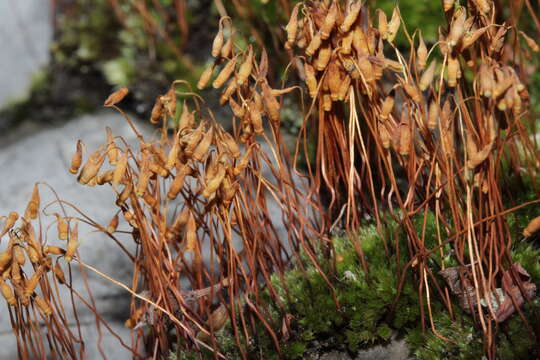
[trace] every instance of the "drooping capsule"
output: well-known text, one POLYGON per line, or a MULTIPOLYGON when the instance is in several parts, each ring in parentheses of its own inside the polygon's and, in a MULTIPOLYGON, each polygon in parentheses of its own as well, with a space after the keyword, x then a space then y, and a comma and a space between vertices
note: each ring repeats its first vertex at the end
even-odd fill
POLYGON ((326 73, 326 79, 332 100, 337 101, 339 97, 339 92, 341 84, 341 80, 340 69, 337 62, 335 60, 329 64, 328 69, 326 73))
POLYGON ((220 72, 212 84, 212 86, 216 89, 220 88, 230 77, 234 70, 237 62, 236 58, 234 58, 228 61, 228 62, 220 72))
POLYGON ((238 158, 240 155, 240 149, 237 143, 231 135, 227 132, 222 132, 221 138, 222 142, 222 143, 233 158, 238 158))
POLYGON ((11 230, 14 225, 15 224, 19 217, 18 213, 16 212, 10 212, 4 224, 4 226, 1 232, 0 233, 0 237, 1 237, 5 234, 10 230, 11 230))
POLYGON ((78 179, 79 183, 84 184, 89 184, 91 180, 95 178, 99 171, 105 159, 105 154, 103 154, 98 150, 89 156, 89 158, 83 167, 79 175, 78 179))
POLYGON ((124 179, 128 164, 128 155, 127 150, 120 158, 113 172, 112 181, 111 179, 112 184, 116 185, 118 186, 123 180, 124 179))
POLYGON ((231 28, 228 39, 227 40, 223 46, 222 45, 220 56, 223 58, 229 58, 231 57, 234 43, 234 29, 231 28))
POLYGON ((116 202, 117 205, 121 205, 125 203, 125 202, 130 196, 133 190, 133 186, 131 182, 128 182, 120 194, 116 202))
POLYGON ((323 71, 327 66, 331 58, 332 54, 332 48, 330 43, 325 43, 319 50, 318 55, 314 64, 315 68, 320 71, 323 71))
POLYGON ((287 41, 285 45, 286 50, 287 49, 291 49, 294 44, 297 36, 298 28, 298 15, 299 7, 301 6, 301 2, 298 2, 292 10, 290 19, 285 29, 287 33, 287 41))
POLYGON ((70 170, 69 168, 70 173, 75 174, 78 172, 80 167, 82 163, 82 144, 81 140, 77 140, 76 149, 76 151, 71 160, 70 170))
POLYGON ((279 124, 280 118, 280 105, 279 103, 272 93, 272 90, 266 81, 261 82, 262 95, 262 99, 265 106, 266 111, 271 121, 275 124, 279 124))
POLYGON ((64 273, 59 263, 56 263, 54 267, 53 268, 53 272, 56 278, 60 283, 61 284, 65 284, 66 282, 64 273))
POLYGON ((436 66, 436 62, 435 60, 431 62, 430 66, 426 69, 422 75, 419 83, 419 87, 421 91, 425 91, 431 84, 433 80, 435 73, 436 66))
POLYGON ((318 86, 317 81, 315 75, 315 71, 313 67, 309 64, 305 63, 304 68, 306 77, 305 81, 308 88, 308 91, 311 98, 315 98, 317 94, 317 90, 318 86))
POLYGON ((78 223, 75 223, 70 232, 70 236, 69 237, 66 251, 64 255, 65 261, 70 262, 79 246, 78 233, 78 223))
POLYGON ((198 244, 197 229, 196 222, 192 212, 190 210, 189 215, 189 216, 186 227, 186 235, 185 239, 186 245, 186 251, 189 251, 196 252, 198 248, 198 244))
POLYGON ((217 57, 221 54, 221 49, 224 43, 224 33, 223 29, 222 20, 225 18, 222 18, 219 23, 219 27, 218 32, 215 37, 212 44, 211 54, 213 57, 217 57))
POLYGON ((178 133, 181 134, 186 129, 191 129, 193 126, 195 120, 195 116, 194 113, 189 110, 188 104, 186 100, 184 100, 182 108, 182 111, 178 125, 178 133))
POLYGON ((197 84, 197 88, 200 90, 204 89, 212 76, 215 67, 215 63, 212 63, 204 70, 199 79, 197 84))
POLYGON ((108 107, 116 105, 118 103, 123 100, 128 93, 129 91, 128 89, 124 87, 114 92, 105 100, 104 105, 108 107))
POLYGON ((425 67, 427 63, 428 51, 421 32, 419 34, 419 45, 417 51, 417 61, 418 69, 422 71, 425 67))
POLYGON ((386 38, 389 42, 393 42, 396 36, 398 31, 401 24, 401 21, 399 9, 396 6, 393 11, 391 19, 389 23, 388 24, 388 29, 386 38))
POLYGON ((10 306, 14 306, 18 303, 14 295, 14 293, 10 286, 7 284, 2 280, 0 280, 0 289, 4 298, 5 298, 7 302, 10 306))
POLYGON ((35 296, 33 299, 33 300, 36 304, 37 305, 39 310, 41 311, 43 315, 48 316, 50 316, 52 313, 52 309, 48 302, 46 300, 39 296, 35 296))
POLYGON ((40 200, 38 184, 36 183, 34 186, 31 199, 29 202, 25 211, 24 218, 28 220, 32 220, 37 218, 40 205, 40 200))
POLYGON ((192 155, 194 159, 198 161, 202 161, 207 153, 209 148, 212 143, 214 134, 214 130, 212 126, 206 133, 195 149, 192 155))
POLYGON ((56 213, 53 215, 56 217, 57 221, 57 226, 58 238, 61 240, 67 240, 68 238, 69 228, 67 223, 64 219, 60 214, 56 213))
POLYGON ((320 47, 322 43, 322 39, 320 33, 318 32, 313 37, 305 50, 306 55, 311 56, 313 56, 315 53, 320 47))
POLYGON ((403 83, 403 88, 408 96, 413 100, 413 102, 418 104, 422 102, 422 95, 418 88, 413 83, 405 82, 407 83, 403 83))
POLYGON ((428 121, 427 125, 429 129, 434 130, 437 126, 440 110, 439 106, 435 100, 434 98, 430 103, 429 108, 428 117, 428 121))
POLYGON ((357 2, 351 4, 347 13, 347 14, 344 19, 339 28, 342 33, 347 33, 350 29, 357 19, 360 12, 362 6, 362 2, 361 1, 357 1, 357 2))
POLYGON ((473 2, 478 9, 482 14, 486 14, 489 13, 490 9, 491 9, 490 0, 473 0, 473 2))
POLYGON ((238 87, 236 76, 231 79, 231 80, 228 85, 223 92, 220 98, 220 105, 224 105, 231 97, 238 87))
POLYGON ((378 30, 382 39, 384 40, 387 39, 388 33, 388 22, 387 17, 384 11, 380 9, 377 9, 378 17, 378 30))
POLYGON ((27 297, 31 297, 34 292, 42 276, 42 270, 40 267, 31 277, 31 278, 26 281, 24 290, 23 291, 23 295, 27 297))
POLYGON ((383 102, 382 106, 381 107, 381 111, 380 116, 381 120, 386 120, 391 112, 394 106, 394 96, 392 95, 388 95, 383 102))
POLYGON ((540 50, 540 48, 536 41, 530 37, 522 31, 519 31, 520 35, 522 36, 529 47, 534 52, 539 52, 540 50))
POLYGON ((535 233, 540 230, 540 216, 538 216, 530 221, 527 226, 523 231, 523 235, 526 237, 530 237, 535 233))
POLYGON ((204 197, 208 198, 217 191, 220 186, 222 181, 225 176, 226 172, 225 166, 221 165, 223 164, 218 164, 217 167, 217 171, 215 175, 205 184, 205 186, 204 190, 202 194, 204 197))
POLYGON ((119 222, 119 217, 117 212, 112 218, 109 223, 106 229, 108 233, 112 234, 116 232, 119 222))
POLYGON ((135 194, 140 197, 143 197, 147 190, 148 186, 152 173, 150 170, 150 160, 147 156, 143 156, 142 162, 138 179, 135 190, 135 194))
POLYGON ((454 15, 453 20, 450 26, 450 30, 447 39, 447 44, 452 47, 458 44, 461 38, 464 34, 467 29, 465 28, 466 16, 466 12, 462 6, 455 11, 454 15))
POLYGON ((183 187, 185 179, 186 176, 190 173, 191 169, 188 164, 184 164, 178 171, 171 184, 168 191, 167 196, 169 200, 174 200, 177 196, 180 191, 183 187))
POLYGON ((248 53, 240 67, 236 77, 236 82, 238 86, 242 86, 245 82, 249 77, 251 73, 253 64, 253 50, 251 46, 250 45, 248 52, 248 53))
POLYGON ((338 11, 336 1, 333 1, 333 2, 319 30, 321 37, 322 40, 326 40, 330 35, 333 29, 337 19, 338 11))

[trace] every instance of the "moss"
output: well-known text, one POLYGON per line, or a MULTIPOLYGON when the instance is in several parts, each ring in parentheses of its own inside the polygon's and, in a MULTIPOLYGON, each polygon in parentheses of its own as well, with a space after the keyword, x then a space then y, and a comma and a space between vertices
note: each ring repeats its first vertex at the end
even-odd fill
MULTIPOLYGON (((263 292, 262 299, 267 302, 269 323, 273 324, 276 333, 280 334, 281 318, 287 314, 293 317, 289 339, 280 343, 283 359, 303 359, 317 353, 333 351, 345 351, 353 355, 359 351, 374 345, 388 343, 394 336, 405 337, 411 356, 417 359, 481 359, 484 355, 484 341, 481 330, 469 314, 463 313, 457 304, 453 304, 454 321, 436 296, 432 295, 433 322, 438 335, 429 329, 430 325, 426 318, 427 331, 422 332, 420 309, 416 282, 410 273, 406 278, 400 295, 396 302, 398 280, 396 254, 389 249, 390 253, 386 255, 382 239, 373 223, 361 227, 354 238, 338 237, 333 240, 333 249, 336 261, 335 267, 320 254, 316 254, 321 267, 334 285, 334 295, 341 307, 336 306, 330 289, 323 278, 304 254, 283 276, 272 275, 271 281, 286 308, 282 309, 271 302, 268 292, 263 292), (354 244, 360 244, 370 266, 369 276, 363 271, 354 244)), ((519 316, 515 316, 496 327, 497 353, 500 359, 527 359, 536 350, 536 343, 519 316)), ((525 242, 518 242, 511 252, 513 259, 521 264, 531 275, 535 282, 540 281, 540 250, 525 242)), ((256 359, 278 359, 272 340, 261 327, 249 346, 243 345, 250 357, 256 359)), ((400 243, 401 264, 405 264, 406 240, 396 221, 385 218, 384 235, 387 240, 395 239, 400 243)), ((217 336, 221 350, 233 359, 241 359, 229 325, 217 336)), ((523 307, 525 317, 533 327, 539 325, 540 300, 536 299, 523 307)), ((428 213, 425 234, 426 246, 436 246, 436 228, 433 214, 428 213)), ((517 230, 529 215, 529 211, 514 214, 512 229, 517 230)), ((421 234, 424 215, 419 213, 413 222, 417 231, 421 234)))

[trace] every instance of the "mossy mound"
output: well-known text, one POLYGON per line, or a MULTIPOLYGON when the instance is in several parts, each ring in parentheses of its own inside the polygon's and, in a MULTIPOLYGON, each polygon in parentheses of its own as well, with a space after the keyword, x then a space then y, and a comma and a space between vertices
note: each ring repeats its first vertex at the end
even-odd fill
MULTIPOLYGON (((404 236, 396 222, 385 218, 383 232, 388 244, 394 243, 395 238, 400 245, 398 249, 386 248, 374 225, 367 225, 361 228, 354 237, 337 237, 333 242, 335 263, 326 262, 319 256, 320 266, 334 286, 333 292, 323 277, 305 256, 281 277, 276 274, 272 276, 272 282, 282 301, 283 308, 269 303, 268 318, 274 329, 280 329, 282 318, 286 316, 291 320, 291 330, 280 344, 283 359, 295 359, 317 358, 322 354, 333 351, 339 351, 353 357, 361 350, 377 344, 386 344, 395 338, 405 338, 413 359, 481 359, 485 352, 481 328, 469 314, 464 313, 456 302, 453 307, 453 320, 436 294, 431 293, 431 307, 436 335, 431 329, 425 297, 423 301, 425 317, 424 332, 421 323, 421 312, 416 280, 410 271, 406 276, 397 302, 399 274, 397 265, 398 259, 402 267, 407 262, 404 236), (369 265, 368 276, 364 271, 357 252, 360 245, 369 265), (336 306, 335 298, 340 306, 336 306)), ((522 309, 529 325, 526 325, 517 313, 501 324, 495 326, 498 359, 530 359, 539 356, 533 330, 537 331, 540 326, 540 299, 536 298, 522 309)), ((540 250, 533 242, 517 241, 511 253, 514 261, 519 262, 537 285, 540 281, 540 250)), ((243 345, 245 351, 255 359, 279 359, 272 341, 263 328, 248 346, 243 345)), ((231 359, 241 358, 229 324, 217 334, 220 349, 231 359)), ((519 240, 522 227, 531 217, 533 210, 524 209, 510 216, 509 220, 514 236, 519 240)), ((425 235, 426 245, 436 239, 436 228, 430 220, 434 214, 428 213, 428 224, 425 235)), ((213 354, 181 354, 177 359, 213 358, 213 354)), ((418 231, 422 230, 423 214, 414 220, 418 231)), ((447 266, 453 266, 454 260, 442 259, 447 266)))

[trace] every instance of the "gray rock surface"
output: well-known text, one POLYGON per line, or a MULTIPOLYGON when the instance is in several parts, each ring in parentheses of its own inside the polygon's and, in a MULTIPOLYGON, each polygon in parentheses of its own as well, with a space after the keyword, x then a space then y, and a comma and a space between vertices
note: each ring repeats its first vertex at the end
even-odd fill
MULTIPOLYGON (((71 157, 75 150, 76 139, 82 139, 91 152, 105 141, 105 126, 111 126, 114 134, 122 136, 129 141, 134 141, 134 136, 128 125, 122 117, 112 111, 108 111, 94 115, 78 118, 61 127, 42 129, 33 129, 33 134, 28 135, 31 129, 18 129, 11 135, 12 140, 18 138, 17 134, 23 132, 27 134, 20 140, 0 148, 0 215, 5 215, 11 211, 23 213, 36 181, 44 181, 58 192, 61 199, 72 203, 97 222, 106 225, 114 214, 114 203, 115 197, 107 187, 85 187, 77 183, 76 177, 68 172, 71 157)), ((83 261, 92 265, 117 280, 129 284, 132 265, 129 260, 110 239, 99 233, 89 233, 92 229, 88 227, 80 227, 81 255, 83 261)), ((129 331, 123 327, 123 321, 128 317, 129 299, 127 292, 94 274, 89 273, 89 283, 99 311, 123 338, 125 342, 130 343, 129 331)), ((9 317, 3 298, 0 302, 0 359, 16 358, 16 345, 11 332, 9 317)), ((96 346, 98 337, 95 328, 95 320, 92 312, 83 310, 79 313, 86 342, 86 353, 89 359, 101 359, 96 346)), ((117 340, 104 329, 103 334, 103 349, 109 358, 123 359, 130 358, 129 353, 118 344, 117 340)), ((42 185, 40 192, 42 207, 54 200, 53 193, 42 185)), ((57 241, 54 226, 47 231, 47 236, 53 244, 57 241)), ((73 285, 85 294, 83 283, 77 275, 73 285)), ((133 249, 132 241, 126 237, 125 242, 126 247, 133 249)), ((58 206, 52 205, 51 212, 59 212, 58 206)), ((43 218, 45 224, 51 223, 52 219, 43 218)), ((75 215, 72 210, 68 210, 68 214, 75 215)), ((67 299, 67 291, 62 294, 67 299)), ((0 248, 6 247, 4 242, 0 248)))
POLYGON ((0 108, 4 106, 9 100, 13 100, 24 95, 31 83, 32 75, 47 63, 49 55, 48 51, 52 38, 52 30, 50 5, 52 2, 48 0, 1 0, 0 5, 0 42, 2 46, 0 53, 0 108))
POLYGON ((403 339, 399 340, 394 339, 387 345, 378 345, 368 349, 360 351, 354 358, 351 357, 346 353, 335 351, 327 353, 319 357, 318 360, 405 360, 409 359, 408 349, 406 343, 403 339))
MULTIPOLYGON (((11 210, 22 214, 31 196, 34 183, 38 181, 44 181, 58 192, 61 199, 75 205, 86 215, 99 224, 106 225, 114 214, 116 207, 114 206, 115 196, 109 186, 88 187, 78 184, 75 176, 68 172, 76 141, 81 138, 89 152, 95 151, 105 140, 105 127, 110 126, 116 136, 121 136, 129 142, 134 142, 135 137, 126 121, 111 109, 94 115, 88 115, 75 119, 60 127, 46 127, 28 122, 7 134, 0 135, 0 215, 7 215, 11 210)), ((90 233, 93 229, 86 227, 80 227, 80 253, 83 261, 94 266, 114 279, 126 284, 130 283, 132 265, 116 244, 101 233, 90 233)), ((130 297, 124 290, 94 274, 89 272, 90 284, 99 312, 122 337, 126 343, 130 342, 128 330, 122 326, 128 315, 130 297)), ((16 345, 10 329, 9 317, 4 300, 0 300, 0 359, 16 357, 16 345)), ((80 316, 89 359, 102 359, 96 347, 98 337, 95 328, 93 313, 81 306, 80 316)), ((118 344, 117 340, 104 330, 103 349, 107 357, 119 359, 130 358, 130 354, 118 344)), ((267 202, 273 223, 277 225, 275 230, 285 239, 286 232, 282 217, 281 209, 272 197, 268 195, 267 202)), ((42 207, 55 200, 54 194, 43 184, 40 188, 40 194, 42 207)), ((56 227, 54 226, 47 231, 47 237, 52 243, 58 245, 56 238, 56 227)), ((84 290, 84 285, 79 276, 74 275, 75 288, 84 290)), ((133 241, 126 236, 124 244, 129 250, 134 248, 133 241)), ((60 290, 65 302, 69 304, 69 292, 60 290)), ((144 133, 149 134, 151 129, 138 124, 139 129, 144 133)), ((51 205, 49 213, 60 212, 58 205, 51 205)), ((43 217, 43 223, 47 225, 53 222, 54 218, 43 217)), ((263 152, 272 153, 263 143, 263 152)), ((266 176, 270 177, 269 169, 262 169, 266 176)), ((119 229, 127 229, 126 225, 121 223, 119 229)), ((4 241, 0 246, 0 251, 6 246, 4 241)), ((74 211, 68 210, 69 215, 75 215, 74 211)), ((68 314, 72 320, 73 315, 68 314)))

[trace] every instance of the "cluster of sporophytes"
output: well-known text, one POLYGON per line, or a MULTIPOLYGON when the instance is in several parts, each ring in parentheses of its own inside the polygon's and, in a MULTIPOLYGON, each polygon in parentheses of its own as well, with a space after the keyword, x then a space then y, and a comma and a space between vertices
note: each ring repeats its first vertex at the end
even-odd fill
MULTIPOLYGON (((232 130, 226 132, 185 81, 176 81, 156 99, 149 120, 159 128, 158 136, 145 138, 117 104, 129 93, 124 87, 111 95, 104 104, 120 112, 132 127, 139 144, 130 145, 107 129, 107 139, 99 149, 86 149, 80 140, 69 170, 86 186, 109 186, 116 196, 117 213, 106 227, 81 216, 56 215, 58 225, 68 223, 67 247, 51 247, 42 236, 34 247, 14 238, 5 254, 4 271, 16 294, 5 292, 11 311, 27 314, 37 297, 29 290, 17 293, 17 279, 13 280, 16 248, 43 249, 78 263, 80 269, 98 271, 77 256, 77 224, 84 223, 114 240, 133 263, 133 284, 118 284, 132 294, 131 314, 126 323, 133 335, 129 348, 137 358, 144 353, 160 358, 169 356, 171 349, 219 358, 268 358, 265 348, 277 357, 301 358, 316 339, 329 335, 351 352, 373 343, 388 341, 395 333, 419 323, 423 333, 433 332, 424 343, 411 335, 409 342, 420 358, 446 350, 449 355, 466 340, 451 329, 465 328, 474 339, 475 351, 493 359, 505 352, 500 330, 519 318, 528 330, 534 318, 524 316, 534 305, 538 267, 531 248, 517 254, 508 214, 538 205, 538 145, 530 130, 534 128, 534 118, 528 112, 529 99, 526 79, 537 44, 514 25, 494 22, 502 15, 490 0, 475 0, 462 4, 444 1, 445 23, 439 27, 438 42, 428 48, 420 32, 408 33, 397 6, 390 15, 380 10, 374 13, 360 1, 303 1, 292 8, 284 46, 302 83, 284 89, 272 83, 267 52, 256 45, 237 42, 231 17, 223 16, 211 48, 212 61, 196 84, 200 90, 210 84, 220 91, 220 104, 230 109, 232 130), (307 91, 312 102, 306 106, 295 152, 289 154, 280 131, 284 99, 294 90, 307 91), (515 203, 506 199, 504 189, 512 183, 529 186, 534 198, 515 203), (409 41, 407 54, 394 45, 399 32, 409 41), (129 253, 118 238, 130 235, 137 249, 129 253), (340 228, 349 236, 335 239, 330 235, 340 228), (304 170, 296 167, 299 158, 307 159, 304 170), (361 229, 364 218, 375 224, 361 229)), ((81 339, 54 332, 18 331, 29 326, 23 316, 11 316, 22 357, 45 354, 44 343, 53 357, 84 357, 84 348, 77 345, 81 339)), ((518 230, 530 239, 540 228, 540 217, 536 214, 518 230)), ((41 299, 59 305, 43 279, 41 299)), ((38 217, 39 195, 32 196, 32 214, 26 220, 38 217)), ((40 314, 63 318, 62 309, 40 314)), ((24 220, 19 229, 28 229, 24 220)))
MULTIPOLYGON (((271 340, 262 328, 250 343, 243 341, 246 351, 265 359, 303 359, 316 358, 324 353, 337 350, 354 356, 357 352, 377 344, 384 345, 395 339, 405 339, 412 359, 466 359, 481 358, 484 354, 482 333, 470 314, 464 313, 454 301, 452 315, 441 305, 440 299, 433 303, 433 323, 436 333, 426 330, 421 323, 421 312, 415 278, 408 274, 399 294, 396 273, 396 257, 400 257, 400 262, 406 262, 406 237, 394 219, 385 218, 384 236, 396 238, 400 245, 399 251, 386 256, 382 239, 374 225, 362 225, 356 233, 334 239, 334 264, 319 253, 322 268, 327 274, 331 274, 334 292, 328 292, 328 286, 318 270, 312 266, 303 267, 294 265, 282 276, 272 275, 272 283, 284 303, 284 307, 273 306, 269 311, 268 323, 278 330, 286 321, 291 328, 280 339, 281 355, 277 354, 271 340), (360 242, 365 256, 369 261, 370 266, 369 273, 363 270, 356 252, 360 242)), ((498 359, 528 359, 535 356, 535 336, 520 317, 514 317, 499 327, 496 337, 498 359)), ((511 250, 512 258, 523 265, 536 284, 540 281, 540 250, 528 241, 521 241, 511 250)), ((220 348, 230 359, 240 359, 241 355, 234 343, 231 324, 227 323, 216 336, 220 348)), ((525 318, 529 319, 533 328, 539 324, 540 301, 536 298, 523 308, 525 318)), ((171 359, 197 359, 200 353, 190 352, 171 353, 171 359)), ((435 226, 426 229, 426 241, 435 243, 437 236, 435 226)), ((418 216, 415 222, 417 231, 421 231, 422 219, 418 216)), ((203 358, 212 358, 212 353, 203 351, 203 358)), ((529 222, 527 215, 521 214, 519 220, 529 222)), ((447 266, 454 265, 451 259, 446 259, 447 266)), ((441 268, 442 263, 437 263, 436 267, 441 268)), ((513 232, 516 237, 520 232, 513 232)))

